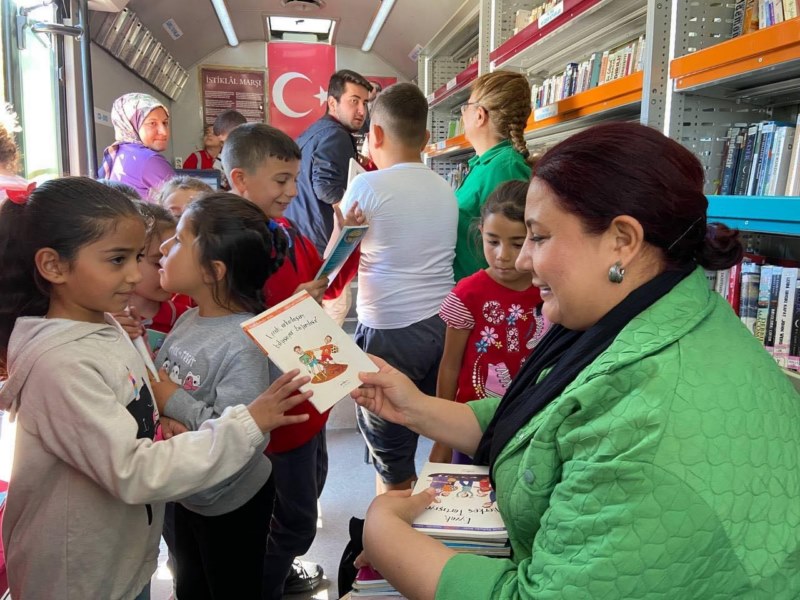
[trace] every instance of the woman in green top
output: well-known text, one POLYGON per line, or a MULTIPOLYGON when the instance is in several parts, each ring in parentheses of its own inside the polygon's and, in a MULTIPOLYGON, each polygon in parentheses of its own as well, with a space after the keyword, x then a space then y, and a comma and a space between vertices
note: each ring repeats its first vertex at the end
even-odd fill
POLYGON ((531 93, 527 79, 521 74, 504 71, 496 71, 479 77, 474 84, 468 102, 461 106, 465 137, 475 149, 476 155, 469 162, 470 172, 456 192, 459 208, 458 232, 454 265, 455 281, 487 267, 479 240, 476 224, 481 208, 489 194, 501 183, 514 179, 528 181, 531 172, 529 155, 524 138, 524 130, 531 111, 531 93))

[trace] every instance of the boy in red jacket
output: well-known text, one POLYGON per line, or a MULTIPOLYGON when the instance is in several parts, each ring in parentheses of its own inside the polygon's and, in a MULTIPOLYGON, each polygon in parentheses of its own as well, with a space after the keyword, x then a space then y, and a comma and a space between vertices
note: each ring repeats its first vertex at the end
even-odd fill
MULTIPOLYGON (((284 262, 277 272, 270 276, 264 287, 266 305, 271 306, 304 289, 319 301, 337 297, 356 274, 359 262, 359 251, 353 253, 329 286, 327 278, 314 279, 323 261, 313 243, 300 233, 283 214, 295 195, 301 155, 299 147, 289 136, 274 127, 258 123, 247 123, 232 130, 223 146, 222 163, 232 191, 256 204, 270 221, 270 229, 281 231, 286 242, 284 262)), ((317 505, 327 474, 327 458, 325 427, 329 413, 319 414, 311 403, 305 402, 293 409, 297 414, 306 413, 311 417, 305 422, 273 430, 266 454, 272 460, 275 495, 264 567, 263 600, 279 600, 286 593, 310 591, 321 582, 322 570, 318 565, 302 565, 294 558, 308 551, 316 535, 317 505)), ((348 214, 345 224, 359 224, 364 220, 357 209, 348 214)), ((280 372, 270 363, 276 378, 280 372)))

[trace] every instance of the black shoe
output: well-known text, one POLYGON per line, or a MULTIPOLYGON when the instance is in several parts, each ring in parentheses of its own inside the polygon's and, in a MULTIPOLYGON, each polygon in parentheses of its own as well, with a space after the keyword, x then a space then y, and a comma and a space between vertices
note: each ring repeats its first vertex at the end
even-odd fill
POLYGON ((284 594, 294 594, 311 592, 319 586, 323 578, 323 568, 318 564, 295 559, 284 585, 284 594))

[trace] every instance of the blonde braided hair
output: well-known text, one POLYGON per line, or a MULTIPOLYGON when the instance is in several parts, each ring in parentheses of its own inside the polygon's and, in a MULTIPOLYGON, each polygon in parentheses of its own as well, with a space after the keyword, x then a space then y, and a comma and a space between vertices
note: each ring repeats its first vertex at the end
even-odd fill
POLYGON ((531 112, 531 90, 527 79, 524 75, 508 71, 500 70, 485 74, 478 78, 473 87, 473 92, 477 102, 488 111, 489 119, 497 135, 503 139, 509 139, 513 148, 519 152, 529 164, 533 163, 524 138, 524 130, 531 112))

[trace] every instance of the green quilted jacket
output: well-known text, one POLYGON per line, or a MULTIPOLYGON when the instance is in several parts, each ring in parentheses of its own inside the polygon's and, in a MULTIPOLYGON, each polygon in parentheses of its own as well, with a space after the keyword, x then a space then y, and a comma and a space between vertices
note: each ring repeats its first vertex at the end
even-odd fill
MULTIPOLYGON (((437 599, 533 598, 538 600, 605 599, 800 599, 800 397, 782 372, 718 294, 711 292, 700 268, 625 327, 610 347, 508 443, 495 464, 498 505, 508 528, 513 560, 457 555, 447 562, 437 589, 437 599)), ((498 401, 490 399, 469 403, 483 428, 487 427, 498 401)))

